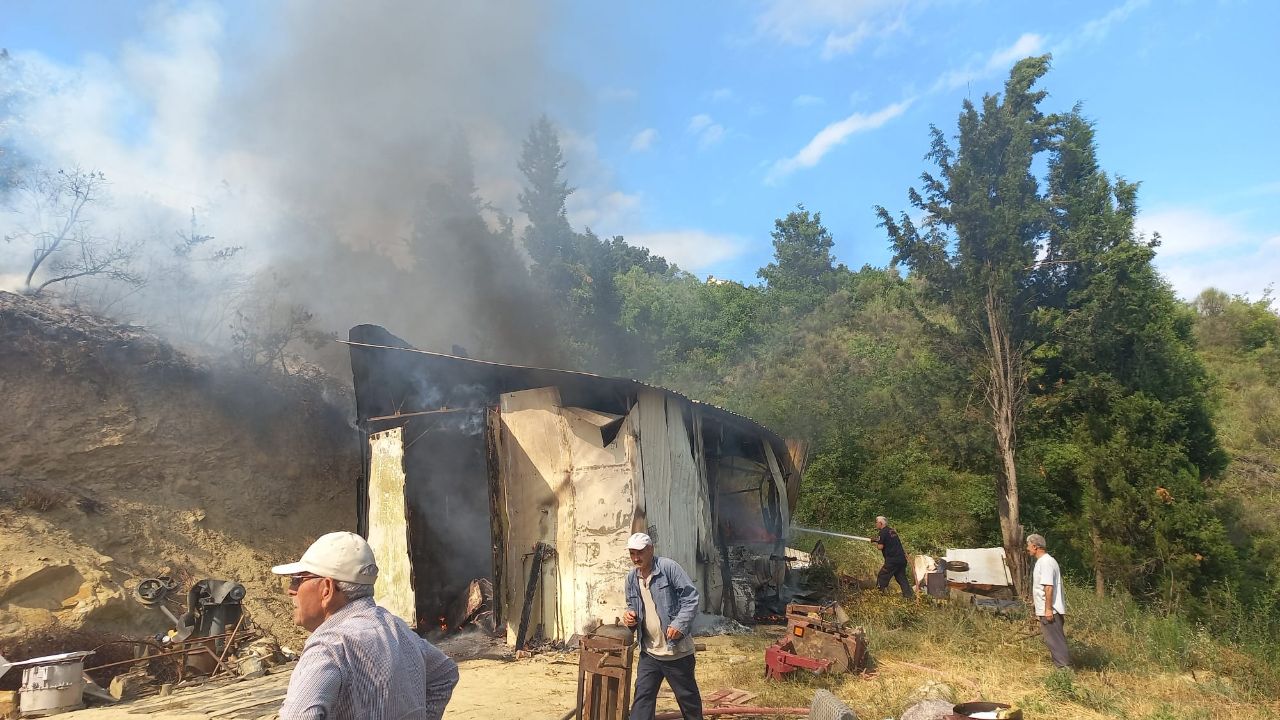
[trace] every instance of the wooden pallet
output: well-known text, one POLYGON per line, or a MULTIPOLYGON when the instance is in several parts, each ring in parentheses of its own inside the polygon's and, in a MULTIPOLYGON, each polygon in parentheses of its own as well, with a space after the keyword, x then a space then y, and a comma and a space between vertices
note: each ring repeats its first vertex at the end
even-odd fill
POLYGON ((745 705, 758 694, 735 688, 723 688, 702 696, 704 707, 738 706, 745 705))

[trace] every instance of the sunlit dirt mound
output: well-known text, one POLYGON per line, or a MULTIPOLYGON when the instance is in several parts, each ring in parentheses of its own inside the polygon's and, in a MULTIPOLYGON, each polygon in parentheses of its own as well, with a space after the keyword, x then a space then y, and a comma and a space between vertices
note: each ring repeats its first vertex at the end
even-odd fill
POLYGON ((170 625, 158 611, 144 609, 131 595, 138 579, 167 574, 186 584, 207 577, 238 580, 247 586, 246 607, 258 624, 285 642, 296 642, 289 603, 270 565, 295 558, 319 533, 355 527, 354 487, 360 464, 358 443, 348 421, 350 401, 339 385, 319 379, 271 375, 194 361, 145 331, 7 293, 0 293, 0 598, 0 650, 50 624, 133 635, 161 632, 170 625))

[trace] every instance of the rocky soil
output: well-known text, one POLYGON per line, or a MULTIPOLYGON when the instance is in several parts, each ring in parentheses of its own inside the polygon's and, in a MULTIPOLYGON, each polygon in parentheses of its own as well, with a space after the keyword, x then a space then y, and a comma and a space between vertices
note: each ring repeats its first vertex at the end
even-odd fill
POLYGON ((297 642, 301 634, 292 626, 288 600, 269 566, 297 557, 315 536, 334 529, 355 529, 354 488, 360 465, 358 440, 349 423, 350 399, 343 385, 321 378, 272 376, 193 359, 141 329, 0 292, 0 587, 0 653, 36 632, 58 625, 135 636, 164 631, 169 621, 134 601, 131 591, 139 579, 165 574, 187 583, 208 577, 237 579, 248 587, 246 605, 254 620, 285 643, 297 642))

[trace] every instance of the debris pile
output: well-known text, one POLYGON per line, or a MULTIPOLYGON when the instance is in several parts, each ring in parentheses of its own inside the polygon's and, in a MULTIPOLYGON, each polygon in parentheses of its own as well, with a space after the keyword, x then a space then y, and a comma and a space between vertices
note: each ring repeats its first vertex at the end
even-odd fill
POLYGON ((834 602, 824 605, 789 604, 786 609, 787 632, 765 651, 765 675, 772 679, 781 679, 798 670, 804 670, 816 674, 861 672, 866 667, 866 638, 864 628, 851 626, 847 615, 840 605, 834 602))

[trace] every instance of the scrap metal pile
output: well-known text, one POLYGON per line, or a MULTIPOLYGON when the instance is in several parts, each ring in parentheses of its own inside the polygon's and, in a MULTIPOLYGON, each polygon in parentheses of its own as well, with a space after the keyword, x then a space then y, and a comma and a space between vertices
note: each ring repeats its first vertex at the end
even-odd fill
POLYGON ((135 590, 135 598, 146 607, 161 611, 174 627, 150 638, 115 640, 88 650, 77 650, 10 663, 0 658, 0 675, 11 668, 22 668, 22 682, 16 699, 23 716, 45 716, 82 708, 87 698, 109 703, 155 694, 167 694, 176 685, 218 677, 252 678, 266 674, 267 668, 291 659, 253 623, 241 605, 246 590, 238 581, 207 579, 193 583, 187 592, 185 609, 173 596, 180 585, 168 576, 141 580, 135 590), (92 665, 92 656, 119 657, 122 644, 127 658, 92 665))
POLYGON ((848 616, 839 604, 833 602, 823 605, 788 604, 786 608, 787 632, 765 651, 765 676, 771 679, 781 679, 798 670, 804 670, 816 674, 861 672, 866 667, 866 641, 864 628, 851 626, 848 616))

